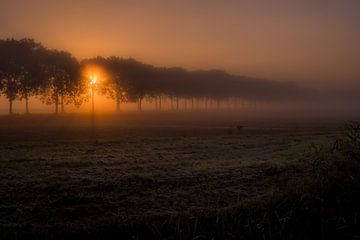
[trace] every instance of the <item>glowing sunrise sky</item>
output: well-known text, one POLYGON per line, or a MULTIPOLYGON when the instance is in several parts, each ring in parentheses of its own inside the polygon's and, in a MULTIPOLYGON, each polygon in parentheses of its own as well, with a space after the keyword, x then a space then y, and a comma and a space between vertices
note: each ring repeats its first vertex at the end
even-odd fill
POLYGON ((239 74, 284 80, 287 79, 300 81, 305 84, 324 83, 357 82, 360 78, 360 0, 234 0, 214 1, 210 0, 186 1, 143 1, 97 0, 0 0, 0 38, 14 37, 18 38, 27 37, 34 38, 50 48, 64 49, 71 52, 79 59, 100 55, 106 56, 113 55, 136 58, 147 63, 163 66, 181 66, 192 69, 197 68, 218 68, 239 74))

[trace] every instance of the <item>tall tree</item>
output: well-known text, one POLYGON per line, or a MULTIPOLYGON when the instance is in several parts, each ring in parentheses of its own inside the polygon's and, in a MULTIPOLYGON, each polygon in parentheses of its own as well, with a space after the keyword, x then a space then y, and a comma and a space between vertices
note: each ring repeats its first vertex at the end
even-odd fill
POLYGON ((119 112, 121 103, 124 102, 128 101, 128 97, 127 90, 129 89, 130 83, 123 72, 121 68, 122 68, 122 62, 123 60, 117 57, 111 57, 107 59, 107 68, 109 69, 111 77, 111 81, 110 82, 112 86, 113 91, 112 92, 112 98, 114 98, 116 102, 116 108, 117 112, 119 112))
POLYGON ((71 103, 74 103, 76 107, 82 103, 84 99, 81 93, 84 93, 85 89, 80 77, 80 69, 79 64, 76 59, 72 57, 70 53, 62 51, 52 50, 48 50, 44 52, 44 57, 45 61, 44 70, 46 78, 45 84, 42 88, 42 99, 44 103, 49 104, 55 104, 55 113, 58 114, 59 112, 59 106, 61 106, 61 112, 64 112, 64 105, 71 103))
POLYGON ((19 64, 19 57, 21 54, 21 50, 19 47, 19 41, 12 39, 7 39, 5 40, 1 40, 0 45, 0 49, 1 55, 0 53, 1 79, 1 88, 2 92, 5 96, 9 102, 9 115, 13 115, 13 101, 19 97, 21 84, 20 83, 19 78, 22 68, 19 64))
POLYGON ((19 61, 19 65, 21 69, 18 77, 21 85, 20 90, 20 99, 25 99, 25 104, 26 114, 30 114, 29 107, 29 97, 37 95, 40 91, 44 80, 43 69, 42 70, 43 62, 41 58, 41 53, 45 50, 41 44, 35 42, 31 39, 22 39, 19 43, 22 50, 22 55, 17 57, 19 61))
POLYGON ((9 114, 12 114, 12 102, 16 99, 25 99, 26 109, 26 113, 29 113, 29 106, 28 101, 29 97, 37 94, 40 88, 42 79, 42 74, 40 53, 43 48, 40 43, 36 43, 33 39, 23 39, 19 40, 7 39, 0 41, 1 54, 0 56, 1 68, 1 80, 2 90, 9 101, 9 114))
POLYGON ((128 95, 130 86, 130 82, 128 77, 126 73, 126 69, 124 72, 124 60, 120 58, 116 57, 110 57, 106 59, 102 59, 101 64, 107 71, 109 78, 100 85, 100 91, 109 97, 116 101, 116 109, 119 113, 121 103, 129 101, 129 97, 128 95))

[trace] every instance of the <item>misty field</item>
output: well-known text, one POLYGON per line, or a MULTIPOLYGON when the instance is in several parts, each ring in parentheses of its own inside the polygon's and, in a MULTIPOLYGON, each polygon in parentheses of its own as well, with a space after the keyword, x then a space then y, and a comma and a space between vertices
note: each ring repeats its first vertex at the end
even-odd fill
MULTIPOLYGON (((257 211, 263 207, 263 201, 270 201, 290 188, 294 190, 303 188, 301 183, 311 170, 309 163, 310 154, 309 149, 312 144, 325 144, 334 140, 339 134, 338 130, 308 130, 251 128, 229 125, 225 127, 213 126, 163 126, 143 127, 127 126, 94 128, 84 123, 71 124, 71 120, 59 121, 52 119, 56 124, 47 126, 43 123, 50 121, 45 117, 37 117, 29 123, 22 118, 1 118, 0 163, 0 230, 2 238, 21 238, 33 237, 45 239, 84 236, 92 238, 102 238, 120 236, 131 238, 142 238, 209 239, 213 237, 212 227, 217 228, 217 235, 222 232, 221 238, 235 239, 239 238, 233 231, 226 232, 228 227, 235 228, 239 223, 246 231, 243 236, 257 236, 249 221, 249 212, 241 210, 255 205, 254 220, 257 211), (237 211, 242 212, 235 216, 230 214, 237 211), (9 119, 15 127, 10 128, 9 119), (248 217, 242 218, 243 213, 248 217)), ((287 219, 279 217, 279 222, 287 219)))

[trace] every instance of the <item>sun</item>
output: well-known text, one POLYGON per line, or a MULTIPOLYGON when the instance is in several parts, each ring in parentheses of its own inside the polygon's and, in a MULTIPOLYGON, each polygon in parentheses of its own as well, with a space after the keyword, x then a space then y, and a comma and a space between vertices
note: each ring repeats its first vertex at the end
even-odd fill
POLYGON ((96 74, 92 74, 90 78, 90 83, 91 85, 95 85, 97 83, 98 77, 96 74))
POLYGON ((99 65, 93 64, 87 64, 89 65, 85 65, 82 70, 82 74, 83 78, 89 86, 91 88, 93 88, 98 85, 104 82, 108 81, 109 76, 103 67, 99 65))

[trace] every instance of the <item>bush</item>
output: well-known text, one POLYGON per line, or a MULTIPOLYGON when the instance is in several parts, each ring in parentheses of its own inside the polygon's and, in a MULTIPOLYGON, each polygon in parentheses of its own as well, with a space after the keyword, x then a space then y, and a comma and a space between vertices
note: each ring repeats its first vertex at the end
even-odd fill
POLYGON ((360 237, 360 225, 356 218, 360 212, 360 123, 350 123, 346 124, 342 135, 329 145, 325 146, 312 145, 311 150, 310 164, 312 172, 310 179, 310 183, 308 192, 319 199, 321 203, 320 208, 319 218, 326 223, 325 233, 333 232, 335 235, 330 238, 339 239, 354 239, 360 237))

